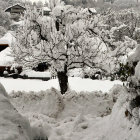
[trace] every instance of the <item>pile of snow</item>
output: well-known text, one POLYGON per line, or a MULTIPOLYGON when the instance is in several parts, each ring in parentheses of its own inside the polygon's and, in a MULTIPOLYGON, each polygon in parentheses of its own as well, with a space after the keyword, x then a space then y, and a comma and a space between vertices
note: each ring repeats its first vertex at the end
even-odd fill
MULTIPOLYGON (((59 86, 58 79, 52 79, 48 81, 32 80, 16 79, 4 78, 0 78, 0 82, 4 85, 8 93, 12 92, 13 91, 27 91, 25 92, 34 91, 36 92, 44 90, 51 89, 52 87, 59 90, 59 86)), ((96 91, 102 91, 104 93, 108 92, 115 84, 119 84, 122 85, 122 82, 120 81, 116 81, 102 80, 98 80, 84 79, 76 77, 69 77, 69 86, 71 90, 75 90, 77 92, 85 91, 89 92, 96 91)))
POLYGON ((17 108, 20 113, 28 118, 33 128, 37 128, 39 127, 42 133, 42 136, 46 135, 48 138, 48 140, 94 140, 139 140, 140 136, 139 130, 139 126, 135 122, 135 118, 130 119, 126 116, 126 112, 128 104, 129 95, 126 88, 122 86, 115 86, 111 91, 110 95, 104 95, 100 92, 94 92, 90 93, 84 92, 79 93, 73 92, 69 92, 62 96, 58 90, 52 89, 45 92, 34 93, 32 92, 28 93, 16 92, 11 93, 11 101, 17 108), (114 106, 112 101, 111 94, 118 95, 118 99, 114 106), (113 105, 113 110, 112 108, 113 105))
POLYGON ((109 110, 107 109, 112 108, 113 104, 112 100, 112 96, 106 95, 101 92, 82 92, 78 93, 73 91, 69 92, 64 95, 61 95, 61 93, 55 89, 53 88, 50 90, 38 92, 15 92, 13 91, 10 95, 13 99, 14 104, 21 113, 26 112, 33 112, 37 114, 43 114, 53 118, 59 118, 74 117, 82 113, 82 114, 87 115, 89 114, 93 116, 100 116, 105 115, 109 110))
POLYGON ((8 95, 5 90, 3 86, 0 83, 0 140, 31 140, 32 136, 31 135, 31 129, 28 121, 20 115, 10 102, 8 98, 8 95))
POLYGON ((60 92, 54 89, 49 90, 36 93, 34 92, 27 93, 23 92, 14 92, 10 94, 11 98, 11 101, 20 113, 28 118, 31 124, 32 128, 36 128, 40 127, 43 133, 42 136, 46 135, 48 138, 48 140, 55 140, 53 139, 62 140, 80 140, 81 138, 84 140, 88 140, 92 138, 87 137, 92 134, 91 132, 96 121, 96 117, 102 117, 107 115, 110 114, 113 103, 111 99, 111 96, 105 95, 104 95, 100 92, 94 92, 90 93, 84 92, 79 93, 73 92, 69 92, 65 95, 61 95, 60 92))
POLYGON ((51 73, 49 71, 43 72, 39 72, 32 70, 25 70, 27 71, 23 71, 20 75, 23 75, 21 76, 26 75, 29 77, 43 78, 50 78, 51 77, 51 73))
POLYGON ((0 52, 0 66, 11 66, 13 64, 14 60, 14 59, 11 55, 11 49, 12 48, 8 47, 7 48, 0 52))

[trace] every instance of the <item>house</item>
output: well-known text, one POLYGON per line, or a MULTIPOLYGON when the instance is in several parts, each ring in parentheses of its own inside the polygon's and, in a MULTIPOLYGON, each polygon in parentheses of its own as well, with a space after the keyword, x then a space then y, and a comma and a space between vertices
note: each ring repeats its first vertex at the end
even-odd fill
POLYGON ((41 8, 37 8, 37 11, 41 14, 39 15, 45 16, 49 16, 51 11, 51 9, 47 7, 43 7, 41 8))
MULTIPOLYGON (((9 32, 5 34, 1 39, 0 37, 0 76, 4 76, 3 75, 5 71, 9 74, 12 74, 13 72, 13 70, 11 70, 11 67, 14 63, 14 58, 11 53, 11 47, 12 47, 11 45, 14 41, 15 43, 16 38, 14 37, 12 33, 14 32, 9 31, 9 32)), ((18 66, 20 67, 17 67, 18 72, 19 74, 22 70, 22 67, 18 66)), ((11 75, 14 76, 16 75, 11 75)))
POLYGON ((47 7, 43 7, 42 10, 43 17, 44 16, 49 16, 51 11, 51 9, 47 7))
POLYGON ((8 7, 5 11, 5 12, 9 12, 11 16, 11 18, 15 20, 19 20, 20 16, 24 14, 24 11, 27 9, 19 4, 15 4, 15 5, 8 7))

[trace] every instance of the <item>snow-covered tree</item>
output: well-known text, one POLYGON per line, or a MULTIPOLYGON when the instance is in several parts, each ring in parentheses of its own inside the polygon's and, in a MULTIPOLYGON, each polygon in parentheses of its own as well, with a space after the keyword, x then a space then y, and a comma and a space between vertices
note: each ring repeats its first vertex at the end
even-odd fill
POLYGON ((57 6, 64 6, 64 2, 61 0, 49 0, 48 3, 49 8, 52 10, 57 6))
POLYGON ((122 10, 117 12, 111 9, 107 9, 109 10, 103 12, 100 16, 99 24, 98 28, 95 29, 97 30, 93 30, 95 34, 99 34, 98 35, 106 45, 108 49, 108 54, 107 59, 105 59, 104 63, 109 65, 105 65, 108 66, 109 66, 110 63, 110 68, 107 69, 111 72, 109 73, 113 73, 119 69, 119 63, 124 63, 125 65, 128 56, 131 51, 135 48, 136 48, 139 42, 139 32, 140 20, 138 12, 132 9, 122 10))
POLYGON ((25 26, 21 27, 17 32, 16 37, 17 35, 17 40, 13 47, 13 51, 16 61, 25 67, 33 67, 37 65, 42 62, 46 62, 50 64, 52 68, 56 71, 58 78, 60 86, 61 93, 64 94, 68 89, 68 76, 67 74, 70 69, 77 68, 87 66, 91 68, 102 68, 101 63, 104 58, 105 60, 105 53, 107 49, 102 43, 98 36, 93 34, 92 29, 97 28, 97 21, 95 17, 89 13, 85 13, 84 9, 79 8, 75 8, 72 6, 59 6, 55 6, 52 10, 51 17, 44 17, 40 16, 35 12, 30 12, 25 15, 26 20, 25 21, 25 26))

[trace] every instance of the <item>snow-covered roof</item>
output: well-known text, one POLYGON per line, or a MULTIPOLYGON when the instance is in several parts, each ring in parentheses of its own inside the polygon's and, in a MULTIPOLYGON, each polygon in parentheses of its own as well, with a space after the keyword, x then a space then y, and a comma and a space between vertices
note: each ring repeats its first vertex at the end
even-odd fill
POLYGON ((3 36, 0 40, 0 44, 6 44, 11 45, 13 41, 14 42, 15 41, 15 37, 9 32, 3 36))
POLYGON ((88 8, 90 12, 91 11, 92 13, 96 13, 98 12, 94 9, 96 8, 88 8))
POLYGON ((0 40, 0 44, 9 44, 9 43, 8 39, 5 38, 1 38, 0 40))
POLYGON ((11 66, 13 64, 14 60, 14 59, 11 55, 11 48, 9 47, 4 50, 0 52, 0 66, 11 66))
POLYGON ((16 4, 11 6, 5 9, 5 12, 9 12, 10 9, 16 6, 18 6, 25 10, 26 8, 22 6, 18 3, 16 4))
POLYGON ((86 8, 82 10, 83 13, 87 13, 87 12, 91 14, 97 14, 97 10, 96 12, 95 8, 86 8))

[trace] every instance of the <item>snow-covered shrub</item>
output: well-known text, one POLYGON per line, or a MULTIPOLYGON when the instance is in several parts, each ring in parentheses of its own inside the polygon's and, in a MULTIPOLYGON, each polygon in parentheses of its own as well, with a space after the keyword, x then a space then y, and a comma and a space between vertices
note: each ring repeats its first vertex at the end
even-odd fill
POLYGON ((139 63, 140 59, 139 54, 140 47, 138 46, 135 51, 135 52, 130 55, 128 59, 129 64, 133 66, 133 73, 131 73, 127 79, 127 85, 128 85, 127 87, 129 92, 128 93, 127 108, 126 106, 125 116, 130 119, 129 120, 138 125, 139 125, 140 121, 139 111, 140 109, 140 78, 139 74, 140 66, 140 61, 139 63))
POLYGON ((129 93, 126 88, 127 87, 122 87, 120 90, 120 94, 116 103, 114 104, 111 115, 107 118, 108 120, 108 125, 107 123, 105 134, 103 140, 122 140, 139 140, 140 136, 139 131, 140 126, 138 126, 140 118, 138 115, 139 110, 136 106, 131 112, 129 108, 130 99, 131 101, 130 97, 131 97, 129 93), (108 134, 110 135, 107 135, 108 134))
POLYGON ((122 37, 129 36, 127 37, 131 36, 130 33, 130 28, 126 25, 119 25, 121 26, 112 28, 112 31, 110 32, 114 32, 112 34, 114 40, 116 41, 120 41, 124 38, 122 37))
POLYGON ((129 56, 127 61, 131 63, 140 61, 140 54, 139 56, 140 52, 140 45, 137 45, 137 46, 133 53, 129 56))
POLYGON ((114 85, 114 86, 109 92, 109 93, 112 97, 113 102, 116 102, 118 98, 119 97, 121 92, 124 90, 123 86, 119 85, 114 85))
POLYGON ((120 63, 120 67, 118 71, 116 72, 119 77, 121 81, 126 81, 128 77, 134 75, 135 71, 135 69, 134 65, 130 63, 131 64, 127 63, 126 64, 120 63))
POLYGON ((140 41, 140 28, 136 28, 134 34, 134 38, 138 43, 139 45, 140 41))

